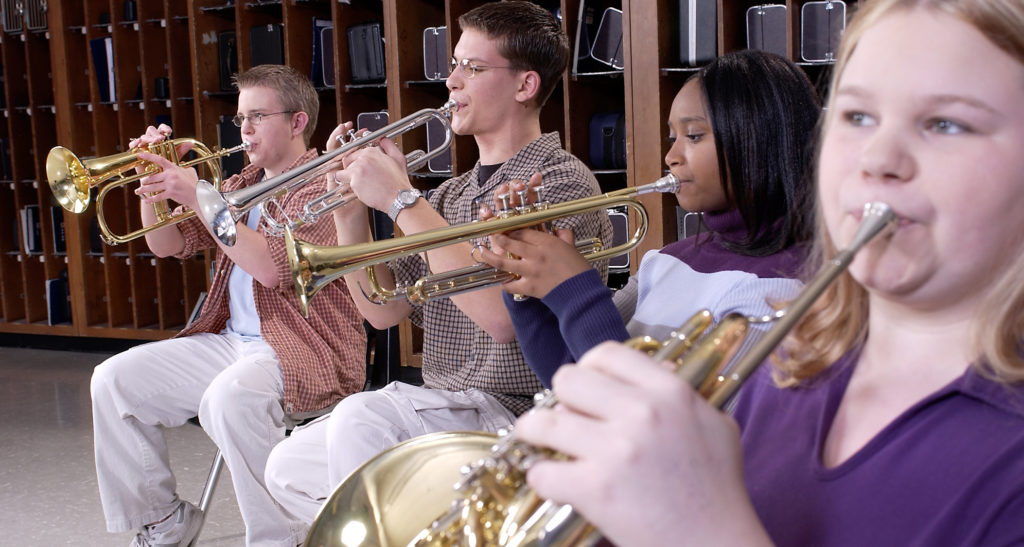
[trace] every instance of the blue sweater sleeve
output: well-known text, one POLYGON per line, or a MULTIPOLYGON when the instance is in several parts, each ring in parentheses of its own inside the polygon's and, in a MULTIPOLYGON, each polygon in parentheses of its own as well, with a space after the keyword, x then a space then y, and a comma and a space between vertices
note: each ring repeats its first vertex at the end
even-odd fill
POLYGON ((528 298, 522 301, 516 301, 512 295, 503 292, 503 298, 511 318, 517 339, 527 362, 546 388, 551 388, 551 379, 556 369, 564 363, 574 360, 561 336, 558 326, 558 320, 542 301, 534 298, 528 298))
POLYGON ((596 270, 590 269, 567 280, 550 292, 543 301, 557 318, 562 338, 569 349, 575 361, 591 348, 605 341, 626 341, 630 336, 612 297, 613 293, 602 281, 596 270))

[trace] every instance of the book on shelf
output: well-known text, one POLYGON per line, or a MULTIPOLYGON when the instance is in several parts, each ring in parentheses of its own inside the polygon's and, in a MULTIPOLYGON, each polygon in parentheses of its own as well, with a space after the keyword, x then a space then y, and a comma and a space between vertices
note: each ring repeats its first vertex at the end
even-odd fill
POLYGON ((51 208, 51 220, 53 244, 54 254, 66 254, 66 240, 64 220, 64 211, 62 207, 53 205, 51 208))
POLYGON ((48 325, 55 325, 69 322, 71 317, 69 289, 68 284, 68 275, 65 269, 58 277, 46 280, 47 317, 48 325))
POLYGON ((35 204, 31 204, 22 208, 21 213, 23 244, 24 251, 28 253, 42 253, 43 249, 41 232, 39 206, 35 204))
MULTIPOLYGON (((325 71, 325 66, 324 59, 325 55, 333 55, 333 51, 324 51, 323 32, 324 29, 333 29, 333 23, 331 19, 321 18, 314 17, 313 20, 313 52, 311 71, 311 79, 315 87, 325 87, 327 82, 325 71)), ((329 66, 333 67, 333 63, 329 66)))
POLYGON ((116 89, 114 73, 114 63, 111 36, 90 39, 90 49, 100 98, 100 102, 116 102, 116 89))

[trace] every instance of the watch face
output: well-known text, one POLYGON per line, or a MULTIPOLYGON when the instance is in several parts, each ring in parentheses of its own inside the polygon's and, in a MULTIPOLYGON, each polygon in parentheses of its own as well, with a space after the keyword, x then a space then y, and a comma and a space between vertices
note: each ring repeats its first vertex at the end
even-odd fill
POLYGON ((404 190, 400 192, 400 200, 407 206, 414 204, 416 200, 420 197, 420 193, 415 190, 404 190))

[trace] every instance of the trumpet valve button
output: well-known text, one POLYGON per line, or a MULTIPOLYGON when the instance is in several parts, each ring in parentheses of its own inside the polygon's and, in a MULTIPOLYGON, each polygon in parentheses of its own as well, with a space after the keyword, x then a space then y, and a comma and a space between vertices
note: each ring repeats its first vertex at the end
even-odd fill
POLYGON ((500 203, 500 208, 502 212, 509 210, 510 206, 510 195, 507 193, 501 193, 496 196, 500 203))

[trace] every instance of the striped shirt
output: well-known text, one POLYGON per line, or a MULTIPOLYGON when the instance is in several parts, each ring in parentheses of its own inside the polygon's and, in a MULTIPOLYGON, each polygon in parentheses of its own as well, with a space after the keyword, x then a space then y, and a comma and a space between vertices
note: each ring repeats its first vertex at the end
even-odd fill
MULTIPOLYGON (((713 232, 696 235, 645 254, 637 272, 623 289, 613 294, 592 272, 584 272, 560 284, 542 300, 530 299, 519 303, 506 296, 505 302, 528 361, 547 386, 558 367, 567 362, 576 362, 587 350, 604 341, 624 341, 633 336, 648 335, 661 340, 701 309, 711 311, 715 324, 730 312, 759 316, 775 311, 770 304, 794 298, 802 284, 796 279, 804 255, 793 247, 763 258, 738 254, 723 246, 723 237, 736 241, 745 230, 739 213, 734 211, 720 214, 704 214, 705 222, 713 232)), ((757 339, 751 334, 738 351, 739 355, 757 339)))
MULTIPOLYGON (((340 279, 320 290, 310 303, 309 319, 302 315, 285 252, 283 237, 267 233, 262 218, 257 229, 267 240, 271 255, 278 271, 278 284, 271 289, 253 281, 255 304, 259 316, 261 337, 275 350, 280 362, 284 385, 284 409, 292 417, 300 419, 332 405, 342 398, 364 388, 366 336, 361 315, 357 311, 344 280, 340 279)), ((228 301, 228 279, 233 263, 218 247, 213 278, 208 295, 196 320, 176 336, 185 336, 197 333, 221 333, 230 315, 228 301)), ((184 237, 186 245, 178 257, 185 258, 217 245, 198 217, 177 224, 184 237)), ((294 219, 307 202, 326 191, 326 180, 322 178, 289 193, 278 200, 286 214, 294 219)), ((316 223, 304 225, 294 230, 295 237, 318 245, 338 245, 332 217, 326 216, 316 223)), ((249 164, 240 174, 223 181, 222 191, 231 191, 246 187, 258 180, 262 170, 249 164)), ((296 160, 289 170, 318 156, 316 149, 310 149, 296 160)), ((284 216, 278 207, 268 207, 268 212, 276 221, 283 222, 284 216)))
MULTIPOLYGON (((455 391, 476 388, 493 396, 515 414, 520 414, 532 406, 532 396, 541 389, 541 384, 525 361, 518 342, 499 344, 447 299, 438 299, 414 308, 410 319, 424 330, 422 373, 426 387, 455 391)), ((527 181, 537 171, 542 173, 547 199, 554 203, 592 196, 600 192, 596 179, 583 163, 563 149, 557 133, 547 133, 526 146, 506 162, 485 182, 478 181, 480 162, 469 172, 446 181, 430 196, 430 204, 452 225, 470 222, 476 218, 480 200, 490 204, 497 185, 515 180, 527 181)), ((603 241, 611 241, 611 225, 605 214, 589 213, 555 222, 557 227, 573 229, 577 238, 601 237, 603 241)), ((428 273, 424 261, 417 255, 398 260, 390 264, 398 283, 411 283, 428 273)), ((599 280, 606 275, 606 266, 595 272, 595 278, 599 280)))

